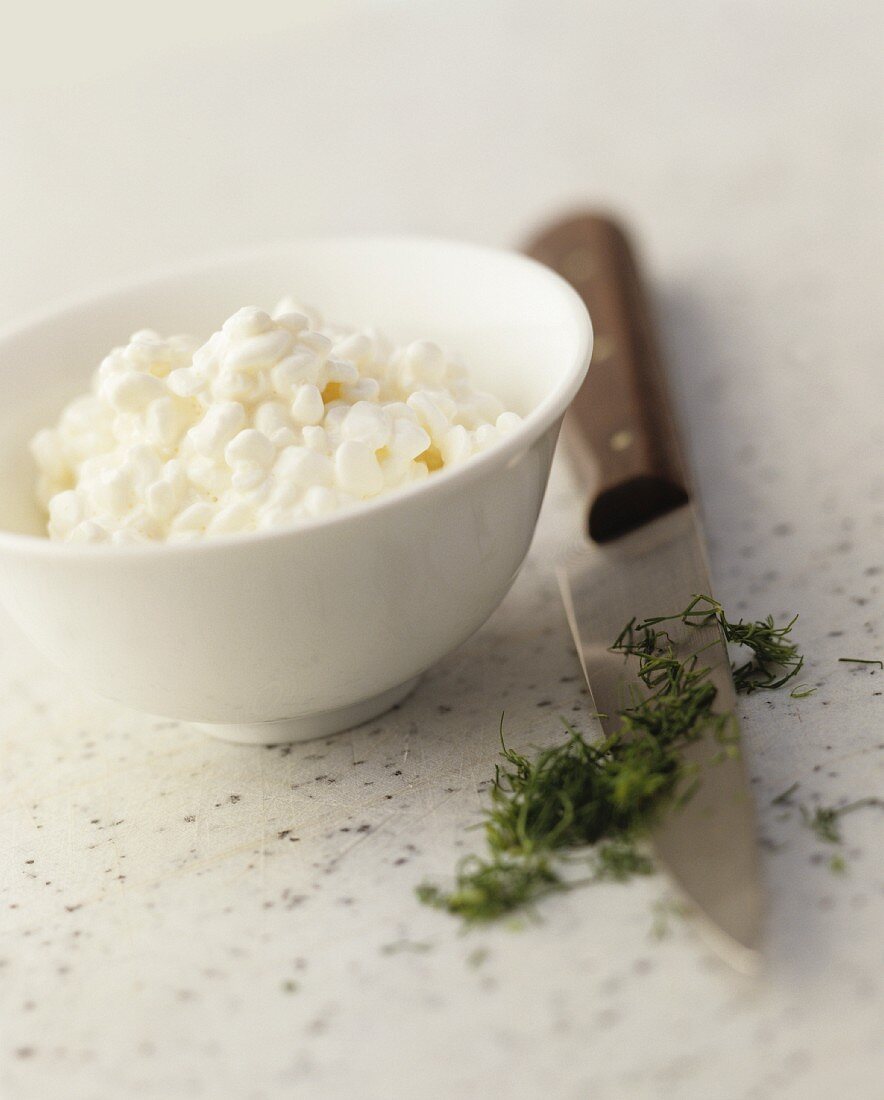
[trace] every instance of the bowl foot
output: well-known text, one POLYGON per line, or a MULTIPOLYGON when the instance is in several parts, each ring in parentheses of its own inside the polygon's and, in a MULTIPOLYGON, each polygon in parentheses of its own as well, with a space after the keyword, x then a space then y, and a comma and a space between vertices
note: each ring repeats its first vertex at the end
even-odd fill
POLYGON ((307 741, 345 731, 379 716, 403 700, 416 687, 419 676, 357 704, 304 716, 267 722, 223 724, 205 723, 195 723, 197 727, 217 738, 235 743, 270 745, 307 741))

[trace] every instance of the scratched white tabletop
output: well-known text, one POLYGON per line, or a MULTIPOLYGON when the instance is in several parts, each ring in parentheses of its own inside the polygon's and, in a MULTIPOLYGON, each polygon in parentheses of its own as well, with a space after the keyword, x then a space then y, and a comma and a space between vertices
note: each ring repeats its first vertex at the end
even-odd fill
POLYGON ((336 4, 330 12, 298 7, 289 21, 259 2, 250 26, 203 35, 159 5, 174 45, 145 29, 80 54, 55 36, 59 63, 2 80, 0 114, 5 150, 0 166, 0 320, 9 321, 61 295, 198 253, 305 232, 401 228, 513 244, 555 210, 589 201, 617 208, 637 229, 652 280, 678 406, 704 504, 717 594, 740 615, 797 612, 812 698, 754 695, 740 706, 759 813, 770 911, 766 977, 755 985, 730 974, 679 919, 658 939, 651 932, 665 879, 590 888, 544 903, 539 922, 463 934, 449 918, 418 906, 412 890, 424 877, 443 878, 480 837, 472 832, 494 764, 500 710, 517 747, 554 739, 560 713, 592 729, 550 569, 580 514, 580 489, 559 461, 528 565, 502 607, 481 632, 429 674, 401 709, 339 738, 277 750, 222 745, 183 725, 139 716, 86 694, 39 657, 5 618, 0 619, 0 861, 0 1094, 13 1100, 372 1098, 480 1096, 630 1098, 876 1097, 884 1074, 884 888, 880 810, 844 818, 846 873, 829 870, 830 850, 772 798, 794 782, 807 807, 882 793, 884 673, 838 657, 884 658, 884 463, 878 291, 882 237, 873 5, 866 3, 606 3, 336 4))

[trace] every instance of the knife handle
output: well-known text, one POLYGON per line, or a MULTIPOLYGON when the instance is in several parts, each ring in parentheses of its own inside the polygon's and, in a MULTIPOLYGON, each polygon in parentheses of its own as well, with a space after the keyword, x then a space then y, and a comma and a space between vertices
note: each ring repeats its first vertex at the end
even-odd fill
POLYGON ((650 311, 640 281, 634 253, 623 230, 610 218, 588 213, 556 224, 533 239, 525 251, 566 278, 585 302, 593 322, 595 339, 590 371, 566 418, 566 435, 581 475, 597 485, 590 504, 588 524, 591 539, 606 543, 687 502, 689 492, 663 376, 663 368, 652 333, 650 311))

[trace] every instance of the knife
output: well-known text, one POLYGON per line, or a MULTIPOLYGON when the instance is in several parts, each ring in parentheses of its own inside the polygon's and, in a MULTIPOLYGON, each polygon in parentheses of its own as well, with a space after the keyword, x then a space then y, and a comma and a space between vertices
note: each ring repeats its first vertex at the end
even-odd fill
MULTIPOLYGON (((669 406, 660 357, 652 337, 649 312, 631 246, 622 229, 609 218, 590 214, 563 221, 537 236, 525 251, 566 278, 587 304, 596 334, 590 371, 565 420, 564 436, 582 483, 593 487, 584 536, 557 570, 567 618, 593 701, 606 736, 619 727, 618 712, 645 689, 637 675, 637 662, 612 653, 609 648, 630 619, 681 612, 696 594, 712 594, 703 536, 669 406)), ((682 805, 669 810, 651 832, 655 854, 688 902, 690 912, 715 949, 736 969, 754 973, 760 962, 763 901, 753 803, 742 752, 722 761, 720 743, 711 731, 687 747, 684 758, 698 768, 695 793, 682 805)), ((734 713, 736 699, 727 647, 718 623, 701 627, 667 628, 680 653, 702 652, 716 690, 715 713, 734 713)))

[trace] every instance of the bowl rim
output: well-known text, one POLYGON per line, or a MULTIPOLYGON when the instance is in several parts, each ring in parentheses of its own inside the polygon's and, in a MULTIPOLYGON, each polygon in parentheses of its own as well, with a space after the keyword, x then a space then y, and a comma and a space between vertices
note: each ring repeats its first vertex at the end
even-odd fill
POLYGON ((220 266, 254 260, 300 246, 333 246, 406 244, 493 256, 531 268, 538 277, 553 285, 571 314, 578 338, 574 355, 559 382, 524 418, 517 428, 490 447, 457 466, 436 470, 430 477, 326 515, 301 519, 294 525, 257 531, 233 533, 186 541, 151 541, 122 544, 65 542, 38 535, 0 529, 0 549, 72 558, 83 557, 91 561, 217 552, 227 548, 296 537, 307 532, 358 522, 360 518, 396 507, 420 495, 444 492, 456 483, 467 484, 500 467, 534 443, 563 415, 585 379, 590 363, 594 331, 585 303, 567 281, 543 264, 515 250, 444 237, 409 234, 353 234, 306 235, 260 245, 208 254, 182 263, 155 268, 138 277, 122 280, 64 297, 0 329, 0 343, 25 335, 29 330, 101 301, 177 278, 200 275, 220 266))

